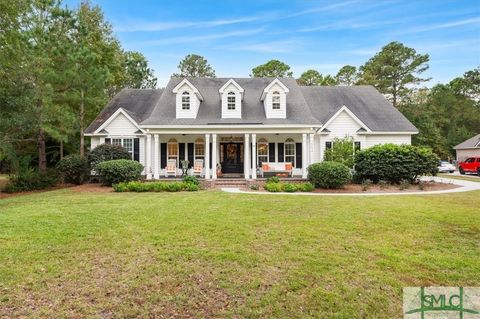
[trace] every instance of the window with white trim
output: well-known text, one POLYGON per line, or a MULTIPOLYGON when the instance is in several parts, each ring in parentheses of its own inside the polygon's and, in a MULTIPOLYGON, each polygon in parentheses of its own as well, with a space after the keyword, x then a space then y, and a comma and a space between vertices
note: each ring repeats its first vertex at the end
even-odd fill
POLYGON ((179 146, 177 140, 172 138, 172 139, 169 140, 167 146, 167 156, 168 160, 175 159, 178 166, 179 164, 179 146))
POLYGON ((259 165, 263 165, 261 164, 264 163, 268 162, 269 158, 269 152, 268 141, 264 138, 262 138, 258 140, 257 145, 257 162, 259 165))
POLYGON ((132 160, 133 158, 133 139, 131 138, 112 138, 111 143, 113 145, 118 145, 124 147, 128 152, 131 156, 132 160))
POLYGON ((280 108, 280 103, 281 99, 280 94, 278 91, 274 91, 272 94, 272 109, 275 110, 279 110, 280 108))
POLYGON ((184 91, 182 94, 182 110, 190 110, 190 101, 191 101, 190 97, 190 93, 188 91, 184 91))
POLYGON ((236 106, 236 100, 235 93, 233 92, 229 92, 227 95, 227 109, 230 110, 235 110, 236 106))
POLYGON ((294 141, 292 138, 288 138, 285 142, 284 147, 284 158, 285 162, 291 162, 294 167, 296 167, 295 158, 296 160, 296 146, 294 141))
POLYGON ((196 140, 194 146, 194 156, 195 160, 200 159, 204 160, 205 156, 205 143, 203 139, 200 138, 196 140))

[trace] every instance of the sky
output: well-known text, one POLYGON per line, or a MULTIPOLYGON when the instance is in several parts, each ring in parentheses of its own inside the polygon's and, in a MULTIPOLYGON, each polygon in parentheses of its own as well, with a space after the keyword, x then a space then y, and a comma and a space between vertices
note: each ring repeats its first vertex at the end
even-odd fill
MULTIPOLYGON (((447 82, 480 65, 480 0, 349 0, 327 1, 260 0, 254 1, 207 1, 199 0, 193 1, 91 0, 92 4, 100 5, 125 50, 135 50, 145 54, 158 79, 158 87, 165 86, 172 74, 177 71, 178 62, 188 54, 192 53, 204 56, 215 70, 217 77, 249 77, 252 68, 271 59, 277 59, 289 64, 296 78, 306 69, 315 69, 324 74, 335 74, 345 64, 361 66, 385 45, 392 41, 399 41, 421 53, 430 55, 429 70, 422 75, 431 79, 426 86, 447 82)), ((69 7, 76 7, 80 0, 65 0, 69 7)))

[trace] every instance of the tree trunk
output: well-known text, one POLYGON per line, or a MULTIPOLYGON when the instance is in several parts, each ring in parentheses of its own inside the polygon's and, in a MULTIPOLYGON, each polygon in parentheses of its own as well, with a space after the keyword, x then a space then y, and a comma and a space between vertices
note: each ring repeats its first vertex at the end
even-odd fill
POLYGON ((80 112, 79 116, 80 132, 80 156, 84 156, 85 141, 84 134, 84 118, 85 114, 84 95, 84 91, 82 88, 80 92, 81 97, 80 104, 80 112))
POLYGON ((37 141, 39 156, 38 162, 39 170, 42 171, 46 171, 47 166, 46 153, 45 136, 45 132, 43 128, 40 128, 38 132, 37 141))
POLYGON ((64 156, 64 147, 62 139, 60 142, 59 152, 60 154, 60 160, 62 160, 64 156))

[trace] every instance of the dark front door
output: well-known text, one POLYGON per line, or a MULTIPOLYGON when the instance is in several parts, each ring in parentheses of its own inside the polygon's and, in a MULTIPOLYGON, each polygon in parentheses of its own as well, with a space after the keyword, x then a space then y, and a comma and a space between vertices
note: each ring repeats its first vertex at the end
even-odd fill
POLYGON ((243 143, 220 143, 220 157, 222 168, 222 173, 243 173, 243 157, 244 147, 243 143))

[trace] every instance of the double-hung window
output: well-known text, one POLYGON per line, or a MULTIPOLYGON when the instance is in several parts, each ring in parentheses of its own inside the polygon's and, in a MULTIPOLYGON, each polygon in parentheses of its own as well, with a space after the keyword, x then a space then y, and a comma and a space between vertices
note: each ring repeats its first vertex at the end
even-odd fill
POLYGON ((111 140, 112 145, 116 145, 124 147, 127 150, 133 160, 133 139, 131 138, 112 138, 112 142, 111 140))
POLYGON ((262 138, 258 140, 257 147, 257 161, 259 165, 263 165, 261 164, 264 163, 268 162, 269 154, 269 149, 267 140, 263 138, 262 138))
POLYGON ((276 91, 272 93, 272 109, 275 110, 280 110, 280 102, 281 98, 280 97, 280 93, 277 91, 276 91))
POLYGON ((227 95, 227 109, 230 110, 235 110, 236 106, 236 100, 235 93, 233 92, 229 92, 227 95))
POLYGON ((182 93, 182 110, 190 110, 190 93, 187 91, 186 91, 182 93))
POLYGON ((285 143, 284 150, 284 154, 285 162, 288 162, 292 163, 293 166, 296 167, 295 158, 296 160, 296 146, 294 140, 290 138, 288 138, 285 143))
POLYGON ((205 144, 203 139, 198 139, 195 141, 194 150, 194 154, 195 160, 200 159, 204 160, 205 156, 205 144))
POLYGON ((176 139, 171 139, 168 141, 167 148, 167 156, 168 160, 176 160, 177 167, 179 164, 179 148, 178 143, 176 139))

